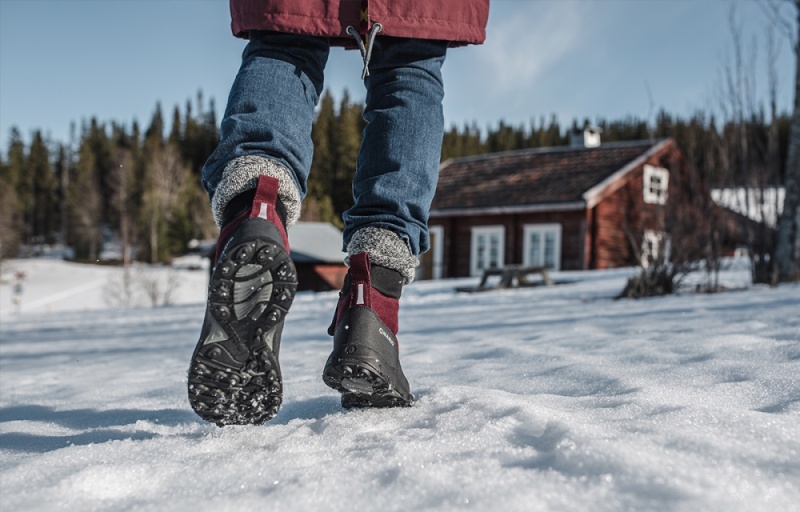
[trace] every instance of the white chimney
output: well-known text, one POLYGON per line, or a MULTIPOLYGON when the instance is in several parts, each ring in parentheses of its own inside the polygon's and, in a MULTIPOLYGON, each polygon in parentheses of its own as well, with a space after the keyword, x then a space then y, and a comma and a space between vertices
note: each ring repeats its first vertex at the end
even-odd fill
POLYGON ((589 148, 599 147, 601 144, 600 134, 602 130, 597 127, 587 125, 583 130, 573 131, 570 134, 570 146, 574 148, 582 147, 589 148))

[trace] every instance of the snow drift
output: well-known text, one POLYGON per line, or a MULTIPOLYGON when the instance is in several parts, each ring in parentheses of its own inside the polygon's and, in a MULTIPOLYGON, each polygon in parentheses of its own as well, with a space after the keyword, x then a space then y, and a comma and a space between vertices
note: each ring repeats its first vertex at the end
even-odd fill
MULTIPOLYGON (((48 313, 44 298, 60 291, 37 281, 36 274, 63 275, 64 267, 44 267, 29 273, 31 295, 38 286, 40 306, 10 317, 8 284, 0 288, 0 500, 3 510, 215 511, 240 510, 714 510, 800 510, 800 286, 784 286, 713 295, 685 295, 635 301, 613 301, 631 271, 559 274, 577 282, 560 286, 470 294, 456 293, 453 288, 473 281, 414 283, 404 291, 401 310, 401 354, 417 403, 409 409, 346 411, 340 408, 338 394, 321 383, 320 374, 331 344, 325 332, 335 306, 336 293, 299 294, 287 320, 281 356, 285 390, 285 405, 274 419, 262 427, 215 427, 194 416, 186 400, 186 369, 204 313, 202 289, 190 303, 188 283, 179 305, 150 309, 112 310, 81 292, 73 296, 78 312, 60 306, 48 313)), ((742 274, 727 273, 728 284, 743 284, 742 274)), ((84 283, 106 278, 83 275, 84 283)))

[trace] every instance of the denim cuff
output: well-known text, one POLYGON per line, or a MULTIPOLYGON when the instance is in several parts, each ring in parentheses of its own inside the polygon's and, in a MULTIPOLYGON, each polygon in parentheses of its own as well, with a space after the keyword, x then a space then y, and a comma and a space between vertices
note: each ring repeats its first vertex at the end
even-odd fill
POLYGON ((222 227, 225 208, 230 201, 239 194, 256 188, 259 175, 271 176, 279 181, 278 195, 286 211, 286 230, 299 219, 301 204, 300 196, 291 172, 283 165, 275 161, 262 157, 250 155, 239 157, 229 162, 223 170, 222 177, 215 190, 211 203, 212 212, 217 226, 222 227))
POLYGON ((419 265, 419 260, 412 254, 406 241, 393 231, 386 229, 374 227, 366 227, 355 232, 347 246, 347 257, 364 252, 368 252, 371 263, 397 271, 403 276, 405 285, 413 281, 416 269, 419 265))

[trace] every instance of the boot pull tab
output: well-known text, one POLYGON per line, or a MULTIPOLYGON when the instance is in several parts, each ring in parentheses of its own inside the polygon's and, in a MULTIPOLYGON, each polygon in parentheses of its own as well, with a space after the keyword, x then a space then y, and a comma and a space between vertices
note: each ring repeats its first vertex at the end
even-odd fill
POLYGON ((286 251, 289 252, 290 248, 287 234, 284 226, 277 212, 275 205, 277 205, 279 188, 279 180, 265 175, 259 175, 255 195, 253 199, 250 215, 251 218, 258 217, 268 221, 275 225, 279 232, 283 241, 286 251))
POLYGON ((371 291, 370 260, 367 252, 363 252, 349 257, 349 274, 351 279, 350 302, 350 306, 362 306, 371 307, 371 291))
POLYGON ((368 252, 363 252, 351 256, 348 258, 349 266, 349 274, 353 282, 366 282, 368 285, 371 281, 370 274, 370 260, 368 252))

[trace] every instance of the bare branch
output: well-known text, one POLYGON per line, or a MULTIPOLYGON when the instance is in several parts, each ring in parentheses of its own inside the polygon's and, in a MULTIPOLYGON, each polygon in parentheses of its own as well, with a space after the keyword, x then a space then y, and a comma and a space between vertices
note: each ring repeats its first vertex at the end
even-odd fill
MULTIPOLYGON (((790 0, 757 0, 757 4, 770 22, 789 40, 791 45, 796 48, 798 46, 798 42, 790 14, 784 11, 789 9, 784 9, 785 6, 789 6, 793 3, 797 4, 798 2, 790 0)), ((795 7, 800 10, 800 4, 795 7)))

